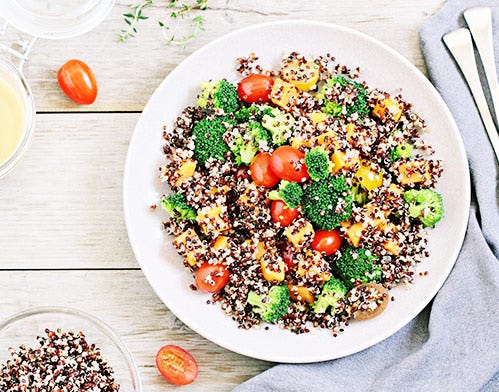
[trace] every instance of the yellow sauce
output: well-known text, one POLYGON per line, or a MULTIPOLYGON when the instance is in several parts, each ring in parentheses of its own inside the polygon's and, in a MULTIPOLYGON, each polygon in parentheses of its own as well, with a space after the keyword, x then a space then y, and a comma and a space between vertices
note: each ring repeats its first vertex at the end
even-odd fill
POLYGON ((0 73, 0 164, 7 160, 17 148, 22 138, 25 126, 25 113, 24 106, 21 99, 20 93, 15 89, 14 85, 2 77, 0 73))

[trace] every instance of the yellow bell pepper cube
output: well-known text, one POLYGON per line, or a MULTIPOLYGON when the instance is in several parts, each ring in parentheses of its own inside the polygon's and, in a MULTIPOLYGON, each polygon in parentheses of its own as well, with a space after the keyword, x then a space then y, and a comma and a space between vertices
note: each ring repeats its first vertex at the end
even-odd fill
POLYGON ((281 74, 284 80, 288 81, 301 91, 307 91, 315 85, 316 85, 319 79, 320 73, 320 66, 312 61, 309 61, 304 63, 300 63, 297 61, 291 61, 284 65, 281 70, 281 74))

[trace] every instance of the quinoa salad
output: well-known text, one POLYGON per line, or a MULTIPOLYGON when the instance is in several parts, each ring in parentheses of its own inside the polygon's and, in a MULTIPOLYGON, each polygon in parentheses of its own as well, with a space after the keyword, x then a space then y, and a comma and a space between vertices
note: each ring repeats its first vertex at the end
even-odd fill
POLYGON ((367 85, 360 77, 360 70, 341 65, 330 54, 315 58, 294 52, 282 58, 279 69, 268 70, 259 65, 256 54, 237 59, 235 66, 240 75, 238 80, 210 80, 201 84, 196 101, 182 111, 171 127, 163 131, 165 162, 159 171, 166 190, 159 204, 170 214, 163 226, 193 279, 190 288, 200 294, 211 293, 207 302, 218 306, 242 328, 248 329, 258 324, 275 324, 299 334, 318 328, 330 330, 335 336, 353 319, 364 320, 379 316, 390 304, 389 290, 399 284, 412 285, 417 264, 427 257, 427 235, 443 216, 443 199, 435 189, 442 170, 441 161, 432 157, 434 151, 421 137, 427 130, 425 122, 402 97, 367 85))

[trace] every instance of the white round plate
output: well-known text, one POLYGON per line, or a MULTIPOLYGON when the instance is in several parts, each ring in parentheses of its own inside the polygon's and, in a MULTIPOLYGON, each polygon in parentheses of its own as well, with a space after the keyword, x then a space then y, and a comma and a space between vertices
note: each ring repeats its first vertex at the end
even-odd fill
POLYGON ((403 57, 385 45, 359 32, 330 24, 299 21, 285 21, 254 26, 236 31, 210 43, 190 56, 168 75, 153 94, 140 117, 129 147, 124 176, 124 209, 129 238, 140 266, 158 296, 178 318, 199 334, 221 346, 247 356, 277 362, 302 363, 334 359, 363 350, 392 335, 412 319, 426 306, 442 285, 451 270, 462 244, 468 217, 470 197, 469 173, 462 141, 453 118, 438 93, 425 77, 403 57), (315 330, 307 334, 297 335, 274 326, 265 331, 263 326, 244 331, 216 305, 207 305, 206 301, 211 296, 189 289, 193 279, 183 268, 182 261, 161 229, 161 223, 168 215, 159 208, 153 211, 148 206, 158 203, 166 188, 158 179, 158 168, 164 163, 162 129, 165 124, 171 130, 174 121, 184 107, 194 104, 200 81, 224 78, 235 81, 241 79, 235 70, 237 57, 248 56, 252 51, 260 57, 259 62, 268 68, 277 69, 282 56, 294 51, 316 56, 329 53, 335 56, 337 61, 350 67, 361 67, 361 79, 365 79, 371 87, 377 87, 389 92, 398 92, 402 87, 402 94, 426 120, 430 130, 424 137, 437 151, 436 157, 444 161, 444 172, 437 190, 442 193, 445 205, 445 217, 430 234, 429 249, 431 256, 419 265, 419 271, 429 271, 427 276, 417 278, 413 288, 399 287, 391 291, 396 298, 382 315, 369 321, 353 322, 335 339, 329 331, 315 330))

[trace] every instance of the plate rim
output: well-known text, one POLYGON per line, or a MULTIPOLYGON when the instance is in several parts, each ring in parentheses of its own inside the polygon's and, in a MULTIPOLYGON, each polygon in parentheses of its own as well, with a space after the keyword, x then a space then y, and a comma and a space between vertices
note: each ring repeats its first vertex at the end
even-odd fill
POLYGON ((307 20, 288 19, 276 21, 260 23, 234 30, 211 41, 196 50, 179 63, 159 84, 149 99, 136 123, 128 148, 123 175, 123 208, 128 238, 137 261, 148 282, 158 297, 175 316, 196 333, 214 343, 230 351, 256 359, 282 363, 310 363, 321 362, 348 356, 367 349, 379 343, 398 332, 419 314, 431 301, 442 287, 454 266, 464 241, 469 217, 471 198, 471 186, 469 165, 463 140, 451 111, 435 87, 417 67, 401 54, 383 42, 357 30, 334 23, 307 20), (388 52, 402 63, 432 94, 439 103, 449 124, 455 135, 459 152, 462 157, 465 171, 462 196, 465 200, 466 210, 463 215, 460 229, 457 236, 455 252, 450 256, 452 260, 439 278, 433 289, 427 292, 419 306, 414 307, 395 328, 387 329, 386 333, 380 334, 368 345, 357 345, 339 355, 324 354, 304 359, 297 358, 291 359, 287 356, 255 354, 251 349, 247 349, 240 345, 228 344, 218 337, 194 327, 171 310, 169 303, 159 295, 155 284, 145 272, 145 268, 137 256, 138 245, 132 237, 132 230, 130 226, 128 193, 128 177, 132 146, 138 137, 138 129, 142 119, 152 106, 155 97, 166 83, 173 79, 179 71, 180 65, 203 52, 209 50, 221 42, 234 36, 267 27, 299 24, 303 26, 315 26, 340 31, 368 41, 370 45, 377 46, 388 52))

